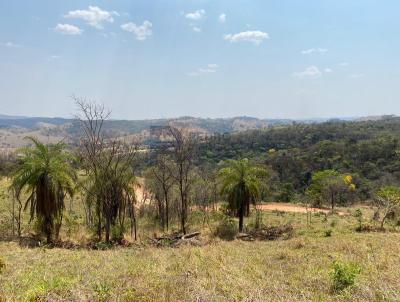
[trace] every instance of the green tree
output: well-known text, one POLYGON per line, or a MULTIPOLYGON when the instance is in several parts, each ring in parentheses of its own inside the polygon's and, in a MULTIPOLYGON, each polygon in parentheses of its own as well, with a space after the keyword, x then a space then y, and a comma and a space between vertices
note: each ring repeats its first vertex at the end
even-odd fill
POLYGON ((45 145, 34 138, 30 137, 28 139, 32 141, 34 147, 29 147, 21 149, 19 161, 16 169, 12 175, 12 187, 16 197, 19 201, 24 192, 29 193, 25 203, 25 210, 30 204, 30 215, 32 220, 36 217, 40 225, 41 229, 46 236, 48 243, 52 242, 54 232, 58 238, 58 233, 61 223, 64 206, 64 199, 68 194, 72 199, 76 177, 75 171, 71 165, 73 158, 65 149, 65 145, 62 142, 54 145, 45 145))
POLYGON ((266 170, 262 168, 253 165, 246 159, 242 159, 240 160, 227 160, 225 163, 225 167, 221 168, 219 172, 219 176, 222 182, 221 193, 226 196, 229 203, 230 208, 235 211, 239 219, 239 231, 242 232, 243 228, 244 216, 246 209, 251 202, 256 200, 260 193, 261 181, 262 177, 266 175, 266 170))
POLYGON ((332 211, 334 208, 335 204, 340 202, 342 203, 346 201, 349 197, 351 192, 355 189, 351 175, 344 175, 334 170, 324 170, 315 173, 312 177, 311 184, 306 191, 306 195, 312 200, 313 200, 316 206, 321 206, 325 201, 329 201, 332 211))
POLYGON ((385 186, 380 189, 376 194, 376 200, 380 209, 382 209, 381 227, 382 229, 386 220, 389 216, 391 214, 400 211, 400 190, 398 187, 392 186, 385 186))

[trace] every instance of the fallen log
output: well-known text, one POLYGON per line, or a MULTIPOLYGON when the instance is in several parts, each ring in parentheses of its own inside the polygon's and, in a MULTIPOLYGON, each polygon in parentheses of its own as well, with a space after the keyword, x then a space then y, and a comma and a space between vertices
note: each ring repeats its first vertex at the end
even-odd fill
POLYGON ((181 239, 186 240, 184 239, 188 239, 199 236, 201 233, 199 232, 192 232, 194 233, 187 234, 182 236, 181 239))

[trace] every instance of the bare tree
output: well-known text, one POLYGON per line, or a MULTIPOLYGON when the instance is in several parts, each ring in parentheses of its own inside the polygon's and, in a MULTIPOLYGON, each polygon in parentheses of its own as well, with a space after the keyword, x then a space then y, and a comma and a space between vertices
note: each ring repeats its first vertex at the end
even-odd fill
POLYGON ((164 223, 168 232, 169 226, 169 200, 171 188, 173 186, 174 182, 173 176, 171 172, 172 171, 170 159, 164 154, 161 154, 157 156, 156 166, 151 169, 152 174, 160 187, 162 191, 162 195, 163 203, 160 208, 160 213, 162 224, 164 230, 164 223))
POLYGON ((102 224, 101 206, 99 202, 97 194, 94 189, 94 185, 96 184, 96 179, 98 179, 101 162, 101 154, 106 147, 105 144, 105 139, 103 131, 103 127, 105 120, 111 115, 110 111, 107 111, 104 106, 98 105, 83 98, 72 96, 73 99, 78 107, 79 114, 75 117, 80 123, 80 127, 83 132, 83 134, 80 140, 80 145, 78 151, 83 167, 86 171, 87 174, 93 174, 93 182, 90 187, 91 191, 87 186, 83 186, 87 195, 87 218, 89 223, 93 224, 92 207, 95 206, 95 213, 97 217, 97 235, 100 241, 101 240, 102 224))
POLYGON ((103 106, 99 106, 93 103, 88 102, 84 99, 74 98, 82 116, 77 116, 81 124, 83 135, 80 141, 80 145, 79 152, 82 164, 87 173, 87 181, 83 183, 83 187, 87 196, 87 203, 88 211, 90 214, 95 206, 94 212, 97 219, 97 234, 100 241, 101 239, 103 226, 105 230, 105 238, 106 242, 110 242, 110 231, 112 226, 118 221, 122 233, 124 225, 126 212, 132 212, 132 206, 134 198, 134 190, 132 186, 135 181, 133 170, 133 163, 136 152, 136 143, 128 144, 117 138, 107 137, 104 132, 103 127, 104 123, 111 113, 105 110, 103 106))
POLYGON ((169 128, 169 133, 172 138, 170 151, 176 167, 173 169, 172 174, 177 184, 180 197, 180 212, 181 230, 185 235, 187 231, 186 226, 188 211, 189 195, 193 179, 192 174, 193 164, 197 144, 197 140, 195 136, 187 131, 171 126, 169 128))

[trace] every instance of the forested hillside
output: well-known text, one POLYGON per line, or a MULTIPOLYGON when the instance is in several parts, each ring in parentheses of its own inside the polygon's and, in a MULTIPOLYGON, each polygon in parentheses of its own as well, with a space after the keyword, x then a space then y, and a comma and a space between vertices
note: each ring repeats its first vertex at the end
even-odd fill
POLYGON ((266 163, 276 173, 274 176, 277 184, 276 197, 284 201, 289 200, 297 193, 303 192, 309 184, 313 173, 321 170, 332 169, 340 172, 353 174, 358 185, 358 194, 361 199, 369 198, 372 191, 383 184, 389 184, 398 183, 400 178, 400 118, 389 117, 384 119, 376 121, 344 122, 330 122, 319 124, 299 124, 291 126, 280 126, 267 129, 247 131, 239 133, 224 135, 216 135, 207 139, 205 143, 200 146, 200 157, 202 162, 218 162, 226 159, 251 158, 261 163, 266 163))

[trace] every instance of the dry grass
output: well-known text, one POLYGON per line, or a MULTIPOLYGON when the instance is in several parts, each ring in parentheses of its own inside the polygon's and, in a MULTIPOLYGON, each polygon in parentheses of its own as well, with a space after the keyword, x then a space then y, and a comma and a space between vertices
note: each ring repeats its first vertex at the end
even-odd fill
MULTIPOLYGON (((400 234, 395 232, 379 233, 358 233, 354 231, 357 222, 351 217, 332 216, 327 219, 320 215, 314 215, 312 228, 304 227, 305 215, 297 213, 270 213, 265 214, 264 220, 273 225, 290 222, 295 226, 296 233, 292 239, 284 241, 245 242, 237 240, 227 242, 215 239, 203 247, 157 248, 148 246, 133 248, 115 248, 103 251, 36 248, 21 248, 16 242, 0 242, 0 256, 6 264, 0 275, 0 294, 5 300, 16 301, 199 301, 400 301, 400 259, 398 253, 400 249, 400 234), (362 270, 354 285, 340 292, 334 292, 329 274, 334 260, 359 264, 362 270), (332 237, 325 237, 324 233, 327 228, 332 229, 332 237)), ((247 221, 252 223, 252 218, 247 221)))
MULTIPOLYGON (((202 213, 196 212, 189 217, 191 230, 201 230, 207 244, 201 247, 183 246, 176 248, 159 248, 143 245, 126 248, 119 247, 101 251, 83 249, 73 250, 54 248, 23 248, 16 242, 0 241, 0 301, 175 301, 400 301, 400 238, 399 227, 390 227, 392 232, 356 233, 355 229, 359 222, 351 215, 327 215, 314 212, 311 226, 306 226, 306 214, 300 213, 272 212, 263 212, 262 224, 277 226, 290 223, 294 228, 294 235, 290 240, 244 242, 239 240, 223 241, 212 237, 221 218, 221 214, 210 213, 210 220, 205 225, 202 213), (334 291, 330 274, 335 259, 345 263, 355 263, 361 267, 361 272, 354 285, 340 292, 334 291)), ((79 198, 73 205, 72 213, 78 214, 76 221, 66 223, 63 227, 63 238, 77 242, 84 242, 90 235, 84 225, 79 198)), ((10 200, 6 189, 7 181, 3 179, 0 186, 0 231, 4 235, 9 218, 10 200)), ((142 219, 139 223, 139 233, 141 240, 158 232, 153 221, 142 219)), ((363 206, 364 219, 369 220, 372 215, 371 209, 363 206)), ((249 229, 257 223, 254 213, 246 222, 249 229)), ((32 226, 28 225, 25 218, 24 232, 32 231, 32 226)), ((354 208, 339 209, 348 214, 353 214, 354 208)), ((67 209, 66 217, 71 215, 67 209)))

